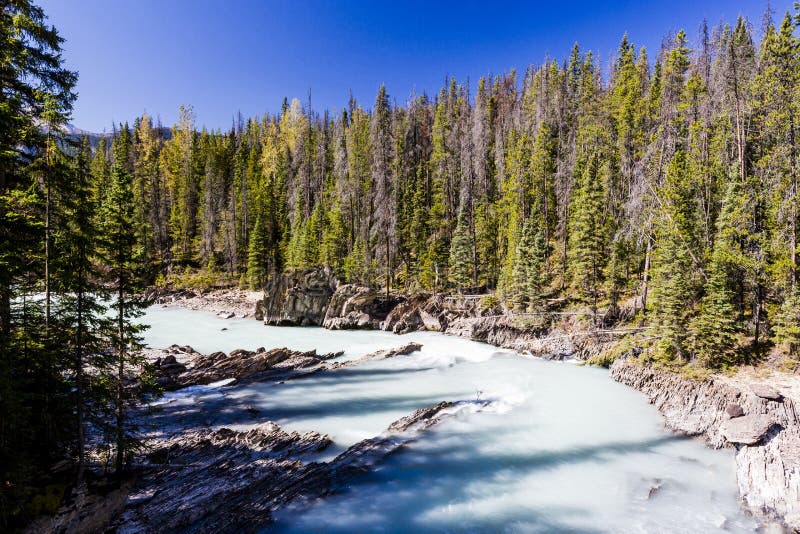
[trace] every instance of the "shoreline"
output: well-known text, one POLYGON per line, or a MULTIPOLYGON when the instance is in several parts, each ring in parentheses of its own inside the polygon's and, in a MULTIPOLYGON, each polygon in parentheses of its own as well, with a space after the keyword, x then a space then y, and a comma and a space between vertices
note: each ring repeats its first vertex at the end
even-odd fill
POLYGON ((175 290, 166 288, 152 287, 145 291, 145 297, 151 300, 155 304, 165 307, 180 307, 188 309, 212 312, 224 318, 251 318, 256 316, 256 306, 264 297, 264 293, 260 291, 254 291, 231 288, 216 289, 207 291, 188 289, 175 290))
MULTIPOLYGON (((762 377, 743 369, 731 377, 714 374, 701 380, 691 379, 673 371, 662 370, 627 359, 618 359, 609 368, 609 377, 642 393, 658 410, 670 430, 688 435, 701 437, 707 446, 716 449, 729 447, 735 450, 736 472, 742 509, 763 523, 763 528, 776 528, 791 532, 800 532, 800 408, 800 377, 773 371, 771 383, 778 377, 780 400, 760 398, 753 390, 764 392, 772 386, 762 377), (746 426, 749 422, 757 426, 744 431, 757 434, 746 438, 731 436, 731 425, 746 426), (742 414, 728 415, 729 405, 740 406, 742 414), (753 416, 763 416, 769 419, 753 421, 753 416), (735 442, 743 439, 752 443, 735 442)), ((416 330, 426 329, 514 350, 523 355, 550 359, 583 361, 614 344, 615 339, 603 334, 579 334, 559 325, 543 337, 515 326, 511 317, 459 317, 453 321, 427 319, 416 330)), ((214 291, 207 294, 179 295, 161 304, 219 313, 234 309, 245 317, 256 317, 257 292, 245 292, 236 289, 214 291), (248 314, 246 306, 252 306, 248 314)), ((379 329, 392 331, 385 322, 379 329)), ((361 328, 375 329, 374 323, 361 328)))

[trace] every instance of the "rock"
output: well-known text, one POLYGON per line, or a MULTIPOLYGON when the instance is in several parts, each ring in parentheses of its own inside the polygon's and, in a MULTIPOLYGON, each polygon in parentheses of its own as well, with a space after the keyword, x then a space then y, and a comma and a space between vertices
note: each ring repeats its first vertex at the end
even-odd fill
POLYGON ((321 370, 325 367, 324 361, 337 357, 340 353, 318 355, 315 350, 304 352, 281 348, 269 350, 260 347, 256 352, 243 349, 237 349, 228 354, 217 352, 205 356, 197 354, 187 366, 179 363, 165 365, 162 361, 156 377, 159 384, 166 390, 174 390, 194 385, 203 385, 231 378, 241 381, 263 380, 273 377, 286 377, 287 373, 300 369, 306 370, 315 367, 321 370))
POLYGON ((721 432, 727 441, 731 443, 747 445, 753 445, 759 442, 775 424, 771 417, 764 415, 754 414, 752 415, 738 417, 731 419, 722 425, 721 432))
POLYGON ((783 395, 771 386, 761 383, 755 383, 750 386, 751 391, 757 396, 761 398, 775 401, 779 401, 783 399, 783 395))
POLYGON ((136 485, 127 501, 124 514, 119 514, 112 530, 122 533, 145 532, 161 533, 176 532, 252 532, 261 530, 271 524, 274 513, 291 505, 295 509, 345 488, 352 478, 371 469, 385 457, 414 440, 420 433, 457 413, 469 403, 444 402, 431 407, 421 409, 391 424, 385 433, 355 444, 329 462, 309 462, 307 456, 327 449, 332 443, 330 437, 316 433, 287 433, 274 423, 266 422, 243 431, 224 428, 215 431, 207 429, 190 430, 167 439, 151 443, 149 457, 152 467, 138 477, 136 485))
POLYGON ((443 331, 442 323, 439 317, 437 317, 429 313, 424 310, 420 310, 419 313, 420 318, 426 330, 433 331, 443 331))
POLYGON ((763 521, 786 521, 800 514, 800 419, 793 399, 788 397, 778 402, 751 394, 749 379, 713 375, 705 380, 695 380, 684 375, 642 364, 630 359, 618 359, 609 367, 612 378, 644 393, 665 418, 668 427, 688 435, 699 435, 711 446, 717 448, 733 445, 736 449, 737 479, 741 498, 747 510, 763 521), (731 418, 726 409, 732 404, 739 406, 747 415, 731 418))
POLYGON ((733 403, 728 403, 725 410, 729 418, 735 418, 743 416, 744 414, 743 408, 739 404, 733 403))
POLYGON ((404 299, 377 291, 370 288, 351 284, 346 284, 338 287, 330 299, 323 325, 327 329, 378 329, 396 306, 401 303, 404 299))
POLYGON ((661 479, 655 479, 650 485, 648 489, 647 498, 648 500, 653 498, 655 495, 661 491, 663 485, 661 479))
POLYGON ((423 345, 414 342, 410 342, 394 349, 386 349, 373 352, 366 355, 359 359, 342 362, 336 362, 326 367, 329 369, 337 369, 359 365, 366 362, 383 360, 397 356, 408 355, 414 352, 422 349, 423 345))
POLYGON ((159 366, 161 366, 167 364, 173 364, 177 363, 175 355, 170 354, 166 356, 160 361, 159 366))
POLYGON ((254 318, 259 321, 263 321, 265 315, 264 300, 262 299, 257 302, 254 313, 254 318))
POLYGON ((228 319, 235 318, 235 314, 232 312, 222 311, 217 314, 218 317, 224 319, 228 319))
POLYGON ((329 301, 338 285, 337 279, 328 268, 314 268, 305 270, 286 273, 276 276, 269 281, 265 288, 265 297, 262 305, 264 321, 268 325, 291 326, 323 325, 329 301))

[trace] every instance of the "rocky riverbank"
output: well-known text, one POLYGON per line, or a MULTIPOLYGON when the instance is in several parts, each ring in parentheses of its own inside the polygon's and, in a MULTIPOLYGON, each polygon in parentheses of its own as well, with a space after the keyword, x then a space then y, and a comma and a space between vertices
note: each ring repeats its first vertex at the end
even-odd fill
MULTIPOLYGON (((644 393, 665 417, 667 425, 675 431, 703 437, 711 448, 732 447, 736 450, 737 475, 743 506, 764 521, 800 529, 800 425, 796 408, 799 402, 800 378, 779 373, 767 378, 741 373, 735 377, 715 376, 699 381, 672 372, 639 365, 630 360, 619 360, 611 366, 611 377, 644 393)), ((289 296, 279 293, 271 296, 272 324, 318 324, 332 329, 373 328, 400 333, 421 330, 438 331, 551 359, 589 359, 614 346, 620 339, 619 333, 589 328, 587 318, 579 313, 565 313, 512 315, 489 299, 421 294, 414 296, 391 296, 362 287, 337 284, 324 276, 325 291, 319 290, 319 276, 306 274, 305 278, 313 279, 316 288, 309 293, 303 286, 303 277, 294 277, 293 284, 281 283, 289 296), (304 303, 304 294, 313 294, 313 304, 304 303)), ((326 363, 322 358, 308 367, 308 372, 349 364, 326 363)))
POLYGON ((236 317, 243 318, 256 317, 264 297, 264 293, 260 291, 251 291, 232 288, 206 291, 189 289, 174 290, 166 288, 152 287, 145 292, 145 296, 155 304, 167 307, 181 307, 196 310, 210 311, 224 318, 232 318, 236 317))
POLYGON ((256 409, 236 397, 236 385, 254 381, 273 382, 300 378, 311 373, 332 372, 369 361, 405 356, 423 348, 419 343, 408 343, 395 348, 376 351, 355 360, 333 361, 343 353, 318 354, 314 351, 302 352, 284 348, 247 350, 202 355, 189 346, 174 345, 166 349, 147 351, 158 381, 168 391, 177 391, 174 398, 163 399, 139 411, 135 421, 144 429, 142 447, 133 462, 135 476, 120 487, 101 494, 81 490, 56 517, 39 519, 29 532, 92 532, 113 530, 119 532, 255 532, 271 523, 274 512, 288 506, 302 507, 343 487, 352 477, 369 470, 388 455, 416 439, 419 434, 463 410, 482 410, 490 401, 443 402, 417 410, 393 423, 381 434, 355 444, 329 461, 318 461, 319 454, 329 450, 334 440, 317 432, 287 432, 259 414, 256 409), (214 400, 205 399, 203 409, 197 410, 179 401, 185 394, 216 392, 214 400), (225 425, 236 425, 236 431, 225 425))
POLYGON ((314 432, 288 433, 272 422, 263 422, 245 431, 200 429, 182 433, 158 442, 151 450, 147 458, 154 465, 140 476, 128 497, 123 513, 114 526, 121 533, 148 532, 157 533, 186 532, 255 532, 271 523, 275 512, 290 505, 301 507, 339 490, 353 477, 371 469, 382 459, 415 439, 420 433, 465 409, 475 409, 475 403, 443 403, 419 410, 394 422, 381 435, 361 441, 327 462, 310 461, 314 454, 324 451, 333 443, 330 437, 314 432))
POLYGON ((205 355, 199 353, 189 346, 180 346, 174 345, 166 349, 147 351, 146 356, 153 365, 157 382, 164 391, 173 391, 191 386, 206 385, 225 380, 227 385, 244 382, 285 380, 323 371, 334 370, 361 364, 365 362, 381 360, 397 356, 405 356, 421 349, 422 344, 410 342, 396 348, 375 351, 355 360, 339 361, 330 361, 342 356, 343 351, 323 354, 319 354, 315 351, 296 351, 286 348, 277 348, 269 350, 262 347, 255 350, 238 349, 226 354, 220 351, 205 355))
POLYGON ((701 437, 713 448, 731 447, 735 449, 738 484, 743 505, 754 515, 767 522, 777 522, 794 531, 800 530, 800 421, 798 414, 800 386, 797 377, 785 375, 760 376, 743 370, 733 377, 716 375, 700 380, 626 359, 615 361, 610 370, 612 378, 642 392, 663 415, 669 428, 688 435, 701 437))

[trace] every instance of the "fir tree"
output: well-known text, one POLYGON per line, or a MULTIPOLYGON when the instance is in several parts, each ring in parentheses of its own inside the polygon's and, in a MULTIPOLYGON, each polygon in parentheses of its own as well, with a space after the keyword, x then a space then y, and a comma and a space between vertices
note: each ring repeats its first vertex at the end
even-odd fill
POLYGON ((112 304, 114 328, 111 335, 111 340, 115 353, 116 376, 115 381, 113 437, 116 452, 114 464, 116 473, 122 473, 132 449, 136 442, 127 414, 130 404, 135 401, 125 386, 126 374, 132 366, 141 365, 142 359, 138 352, 141 347, 141 332, 144 327, 133 320, 142 315, 147 303, 140 295, 143 288, 143 252, 137 240, 133 197, 133 180, 128 168, 130 145, 129 127, 124 124, 113 143, 113 158, 109 191, 101 210, 101 217, 103 233, 103 258, 109 267, 108 278, 114 299, 112 304))
POLYGON ((775 325, 774 329, 776 342, 787 346, 789 355, 796 358, 800 352, 800 290, 796 287, 784 301, 775 320, 775 325))
POLYGON ((247 275, 249 286, 253 291, 264 287, 267 279, 267 241, 264 229, 263 218, 261 214, 258 214, 253 229, 250 233, 250 240, 248 248, 247 271, 247 275))
POLYGON ((691 322, 689 329, 691 338, 690 343, 694 358, 698 359, 701 365, 710 368, 717 368, 727 367, 737 363, 737 358, 738 335, 740 330, 736 320, 736 313, 732 302, 733 294, 728 287, 728 280, 724 269, 719 260, 712 261, 709 278, 705 288, 705 294, 701 301, 699 315, 691 322))
POLYGON ((449 273, 450 281, 459 292, 463 292, 467 288, 471 287, 473 279, 473 260, 472 256, 473 246, 465 214, 463 209, 459 216, 457 225, 450 245, 449 266, 449 273))
POLYGON ((605 216, 603 207, 604 201, 603 181, 600 158, 596 153, 590 159, 580 179, 571 208, 574 214, 574 219, 570 227, 571 261, 570 265, 573 283, 580 298, 591 305, 595 322, 602 284, 602 275, 606 260, 606 246, 607 236, 605 216))

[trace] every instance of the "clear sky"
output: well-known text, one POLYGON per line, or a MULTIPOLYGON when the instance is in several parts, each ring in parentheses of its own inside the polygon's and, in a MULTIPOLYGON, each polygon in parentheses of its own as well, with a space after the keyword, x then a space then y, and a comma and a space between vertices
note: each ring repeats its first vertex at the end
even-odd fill
MULTIPOLYGON (((471 80, 473 89, 479 77, 541 62, 548 54, 562 61, 575 41, 606 59, 612 55, 625 31, 635 45, 647 47, 652 59, 664 35, 684 27, 693 40, 704 17, 712 26, 721 21, 733 21, 741 12, 759 29, 766 0, 583 1, 511 2, 500 0, 438 2, 434 0, 410 2, 361 1, 157 0, 37 0, 66 40, 64 57, 69 67, 80 72, 73 124, 90 131, 110 130, 112 122, 129 121, 146 111, 171 126, 181 104, 193 104, 199 124, 212 128, 228 128, 237 110, 248 116, 277 111, 284 96, 307 102, 310 93, 314 109, 340 109, 346 105, 350 92, 367 107, 371 106, 380 83, 385 82, 392 98, 403 104, 413 90, 435 94, 448 75, 471 80)), ((791 6, 791 0, 771 0, 777 18, 791 6)))

